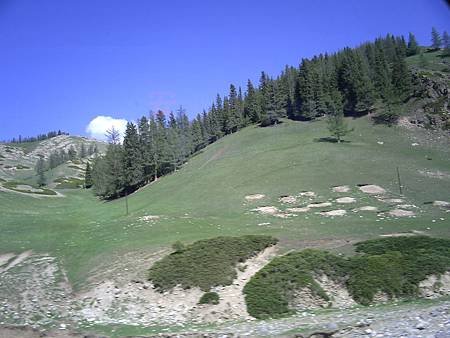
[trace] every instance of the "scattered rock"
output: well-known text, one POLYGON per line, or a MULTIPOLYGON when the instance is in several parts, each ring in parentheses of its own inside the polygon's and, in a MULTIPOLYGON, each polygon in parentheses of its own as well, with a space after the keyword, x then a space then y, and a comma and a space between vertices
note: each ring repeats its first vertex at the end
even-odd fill
POLYGON ((359 190, 365 193, 372 194, 382 194, 386 193, 386 190, 383 188, 379 186, 375 185, 364 185, 359 187, 359 190))
POLYGON ((324 202, 322 203, 314 203, 307 205, 307 208, 319 208, 328 207, 332 205, 332 203, 328 202, 324 202))
POLYGON ((335 202, 343 204, 355 203, 356 201, 356 199, 352 197, 342 197, 335 200, 337 201, 335 202))
POLYGON ((396 217, 410 217, 415 216, 415 213, 413 211, 409 210, 398 209, 394 209, 394 210, 389 211, 389 215, 396 217))
POLYGON ((293 204, 297 202, 297 201, 296 197, 292 196, 283 196, 279 198, 279 202, 282 203, 293 204))
POLYGON ((247 201, 251 201, 263 199, 266 196, 263 194, 252 194, 254 195, 249 195, 245 196, 245 198, 247 201))
POLYGON ((347 214, 346 210, 340 209, 336 209, 338 210, 334 210, 323 212, 319 213, 324 216, 343 216, 347 214))
POLYGON ((332 188, 332 191, 335 192, 341 193, 345 193, 350 191, 350 187, 348 185, 345 185, 341 186, 336 186, 332 188))

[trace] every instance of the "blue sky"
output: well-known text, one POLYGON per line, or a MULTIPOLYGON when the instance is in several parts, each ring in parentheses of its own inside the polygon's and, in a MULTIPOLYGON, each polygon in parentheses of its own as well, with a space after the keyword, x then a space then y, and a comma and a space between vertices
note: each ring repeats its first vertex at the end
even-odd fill
POLYGON ((262 69, 276 76, 285 64, 298 65, 300 59, 322 52, 331 52, 346 46, 354 46, 387 33, 407 35, 411 30, 422 44, 429 44, 431 27, 435 26, 439 31, 450 30, 450 12, 445 2, 440 0, 372 1, 364 0, 328 1, 279 0, 229 1, 73 0, 0 0, 0 140, 19 135, 31 135, 60 128, 73 134, 85 134, 86 127, 91 120, 100 115, 130 120, 134 120, 152 109, 171 110, 182 104, 191 116, 207 108, 217 92, 226 93, 230 83, 244 86, 248 77, 256 83, 262 69))

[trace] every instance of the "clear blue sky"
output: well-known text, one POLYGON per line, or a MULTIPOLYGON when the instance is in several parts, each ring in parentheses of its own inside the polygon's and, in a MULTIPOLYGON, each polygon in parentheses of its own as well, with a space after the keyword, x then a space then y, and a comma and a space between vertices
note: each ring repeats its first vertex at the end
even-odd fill
POLYGON ((324 1, 288 0, 221 1, 81 0, 0 0, 0 140, 19 135, 32 135, 49 130, 60 129, 76 134, 84 134, 86 125, 96 116, 103 115, 134 120, 152 109, 162 108, 168 110, 183 104, 191 116, 209 106, 217 92, 226 93, 231 82, 244 86, 248 77, 256 82, 262 69, 276 76, 285 64, 298 65, 300 59, 321 52, 331 52, 346 46, 353 46, 387 33, 400 34, 414 33, 421 44, 429 44, 431 26, 450 32, 450 12, 445 2, 440 0, 386 0, 378 1, 360 0, 344 1, 334 0, 324 1))

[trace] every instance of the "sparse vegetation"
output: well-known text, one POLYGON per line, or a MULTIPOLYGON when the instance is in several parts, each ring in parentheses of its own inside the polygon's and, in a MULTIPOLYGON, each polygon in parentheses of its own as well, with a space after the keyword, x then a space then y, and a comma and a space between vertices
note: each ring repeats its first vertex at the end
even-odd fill
POLYGON ((181 251, 177 251, 165 257, 161 260, 155 263, 149 270, 149 279, 159 291, 166 291, 178 285, 184 288, 198 287, 205 291, 209 291, 211 287, 222 285, 230 285, 236 276, 236 266, 238 262, 242 262, 253 256, 267 247, 276 244, 277 240, 269 236, 248 235, 240 237, 219 237, 206 240, 201 240, 187 246, 181 251))
POLYGON ((361 254, 351 257, 342 257, 322 251, 309 249, 298 252, 293 252, 281 257, 276 258, 256 274, 244 288, 249 313, 257 318, 278 317, 290 314, 289 300, 297 288, 308 287, 313 294, 326 300, 329 298, 313 278, 318 274, 324 274, 337 281, 344 283, 355 301, 364 305, 370 304, 378 292, 384 293, 391 297, 407 297, 416 296, 418 289, 418 284, 428 276, 434 274, 438 275, 450 269, 450 240, 416 236, 418 237, 398 237, 373 240, 356 244, 356 250, 361 254))

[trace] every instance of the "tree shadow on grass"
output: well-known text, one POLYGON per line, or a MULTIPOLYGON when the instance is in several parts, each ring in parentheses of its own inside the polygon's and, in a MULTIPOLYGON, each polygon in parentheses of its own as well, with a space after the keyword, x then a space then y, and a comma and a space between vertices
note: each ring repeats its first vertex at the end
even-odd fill
MULTIPOLYGON (((337 138, 331 137, 322 137, 320 138, 314 138, 313 142, 321 142, 334 143, 338 143, 338 142, 337 138)), ((351 143, 351 141, 342 140, 341 138, 340 144, 341 143, 351 143)))

